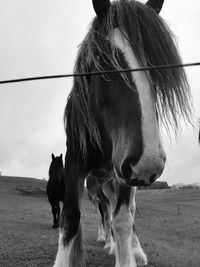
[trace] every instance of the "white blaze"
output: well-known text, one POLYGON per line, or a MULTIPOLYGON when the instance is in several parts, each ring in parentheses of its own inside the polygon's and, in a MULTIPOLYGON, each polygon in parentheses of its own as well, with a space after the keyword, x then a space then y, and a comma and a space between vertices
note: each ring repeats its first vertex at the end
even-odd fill
MULTIPOLYGON (((142 172, 143 166, 148 162, 149 167, 157 161, 158 162, 161 157, 165 158, 165 154, 160 141, 160 136, 157 118, 156 113, 156 106, 155 99, 153 95, 151 85, 148 79, 147 75, 145 71, 139 71, 135 72, 131 72, 132 78, 136 86, 139 97, 140 107, 141 105, 142 123, 142 134, 144 147, 144 151, 139 163, 135 167, 136 172, 142 172), (148 160, 151 158, 152 162, 148 160)), ((117 28, 115 28, 108 38, 112 42, 114 46, 118 48, 123 54, 127 63, 131 69, 140 68, 139 62, 134 54, 130 45, 128 41, 124 36, 122 32, 117 28)), ((145 180, 145 177, 141 178, 145 180)))

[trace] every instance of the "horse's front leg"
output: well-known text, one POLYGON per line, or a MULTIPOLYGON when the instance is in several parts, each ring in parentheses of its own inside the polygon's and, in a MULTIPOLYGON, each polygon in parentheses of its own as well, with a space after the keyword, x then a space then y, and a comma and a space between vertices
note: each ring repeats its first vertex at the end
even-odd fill
POLYGON ((54 267, 81 267, 85 266, 83 259, 83 251, 81 233, 80 219, 81 215, 79 205, 81 192, 83 187, 83 183, 81 181, 79 173, 78 174, 75 167, 76 166, 72 167, 73 163, 71 163, 65 171, 65 195, 63 209, 61 215, 60 221, 59 236, 59 241, 57 254, 55 262, 54 267))
POLYGON ((132 231, 133 227, 134 220, 131 212, 130 205, 131 191, 131 187, 117 185, 116 190, 117 201, 116 204, 115 208, 113 212, 113 221, 112 219, 113 225, 114 238, 116 245, 116 263, 115 267, 135 267, 137 266, 132 246, 133 230, 132 231))
MULTIPOLYGON (((135 225, 135 221, 133 224, 132 242, 132 246, 134 255, 135 256, 136 262, 138 266, 142 266, 147 265, 148 262, 147 257, 142 248, 140 244, 139 240, 137 236, 135 225)), ((135 196, 136 194, 136 187, 132 187, 131 189, 130 206, 130 210, 133 217, 133 222, 134 220, 136 208, 135 196)))

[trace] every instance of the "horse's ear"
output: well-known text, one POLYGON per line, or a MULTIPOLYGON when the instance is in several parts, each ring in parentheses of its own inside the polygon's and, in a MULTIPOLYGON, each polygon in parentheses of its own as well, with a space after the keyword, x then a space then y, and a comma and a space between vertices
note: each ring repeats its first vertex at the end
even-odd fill
POLYGON ((51 156, 53 161, 55 158, 54 154, 53 155, 53 152, 51 156))
POLYGON ((92 0, 94 9, 96 13, 96 15, 100 18, 102 18, 107 12, 110 6, 111 5, 110 0, 92 0))
POLYGON ((162 8, 164 1, 165 0, 148 0, 146 4, 148 6, 152 8, 159 14, 162 8))

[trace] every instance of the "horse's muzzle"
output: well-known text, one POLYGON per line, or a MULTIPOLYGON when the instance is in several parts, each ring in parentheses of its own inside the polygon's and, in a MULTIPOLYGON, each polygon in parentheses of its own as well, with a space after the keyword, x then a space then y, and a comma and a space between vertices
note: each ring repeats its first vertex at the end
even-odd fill
POLYGON ((134 162, 131 157, 125 159, 122 165, 121 166, 120 170, 115 169, 116 177, 119 183, 122 184, 127 184, 133 186, 147 186, 151 184, 157 180, 161 175, 163 172, 165 165, 166 160, 166 156, 165 153, 160 154, 162 155, 156 156, 143 156, 140 161, 136 164, 134 166, 134 162))

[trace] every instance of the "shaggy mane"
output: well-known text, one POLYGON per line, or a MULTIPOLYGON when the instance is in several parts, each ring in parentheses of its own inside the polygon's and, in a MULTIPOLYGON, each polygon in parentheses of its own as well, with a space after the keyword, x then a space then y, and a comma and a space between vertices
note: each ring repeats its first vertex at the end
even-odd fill
MULTIPOLYGON (((119 70, 124 68, 119 59, 117 49, 105 37, 117 27, 125 34, 141 67, 174 64, 182 64, 176 45, 174 36, 161 17, 157 15, 154 10, 145 5, 133 0, 119 0, 111 3, 111 7, 101 20, 96 17, 91 24, 89 31, 79 48, 74 73, 82 73, 96 70, 103 71, 108 64, 110 70, 119 70)), ((183 67, 182 68, 171 69, 153 70, 148 72, 148 77, 156 96, 157 102, 157 108, 160 121, 168 128, 170 126, 177 130, 179 125, 180 118, 183 117, 185 121, 190 121, 191 107, 191 101, 190 90, 183 67)), ((85 157, 87 153, 86 141, 89 137, 90 142, 101 149, 101 143, 99 131, 89 107, 88 102, 90 91, 89 79, 86 77, 75 77, 72 90, 68 98, 68 102, 65 111, 64 118, 67 135, 71 135, 73 144, 80 152, 85 157)), ((121 74, 126 83, 128 80, 128 74, 121 74)))

